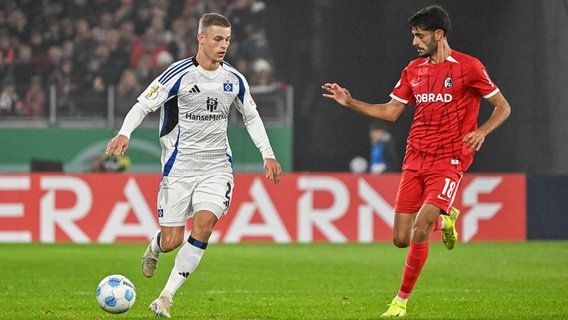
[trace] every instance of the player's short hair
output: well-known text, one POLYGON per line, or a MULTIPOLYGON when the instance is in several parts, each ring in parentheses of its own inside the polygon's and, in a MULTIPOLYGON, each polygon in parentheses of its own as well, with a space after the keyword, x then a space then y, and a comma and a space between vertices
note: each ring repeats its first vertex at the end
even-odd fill
POLYGON ((446 10, 440 6, 434 5, 423 8, 414 14, 407 20, 411 27, 417 27, 424 30, 429 31, 434 31, 438 29, 443 30, 446 37, 449 31, 450 31, 451 23, 449 15, 446 10))
POLYGON ((202 34, 206 28, 213 26, 218 26, 226 28, 230 28, 232 26, 231 25, 228 19, 224 16, 220 14, 216 13, 206 13, 201 16, 199 23, 198 34, 202 34))

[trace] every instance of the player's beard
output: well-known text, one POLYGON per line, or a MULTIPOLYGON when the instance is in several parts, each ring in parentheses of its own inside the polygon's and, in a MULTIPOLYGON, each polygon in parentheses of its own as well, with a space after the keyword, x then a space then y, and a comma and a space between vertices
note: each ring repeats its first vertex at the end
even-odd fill
POLYGON ((422 53, 419 53, 419 57, 422 58, 428 58, 435 54, 437 50, 438 46, 439 45, 435 42, 432 42, 428 44, 427 43, 426 47, 422 53))

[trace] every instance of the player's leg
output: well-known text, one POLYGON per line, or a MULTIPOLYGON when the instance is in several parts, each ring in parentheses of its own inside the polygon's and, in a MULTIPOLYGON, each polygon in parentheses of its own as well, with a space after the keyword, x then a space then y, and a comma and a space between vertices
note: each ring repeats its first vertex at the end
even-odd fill
POLYGON ((176 255, 174 266, 164 288, 157 299, 150 304, 149 308, 157 317, 172 317, 170 312, 173 301, 173 297, 189 276, 196 270, 207 247, 210 236, 218 219, 214 213, 206 210, 201 210, 195 214, 193 218, 191 234, 183 244, 176 255))
POLYGON ((393 229, 393 241, 394 245, 400 248, 405 248, 409 246, 416 215, 423 202, 423 195, 422 182, 420 177, 416 171, 404 170, 402 173, 400 182, 395 202, 395 211, 393 229))
MULTIPOLYGON (((422 205, 423 199, 423 189, 422 178, 416 171, 404 170, 401 175, 401 179, 395 202, 395 216, 393 228, 393 243, 398 247, 405 248, 411 245, 413 231, 417 214, 422 205)), ((407 297, 403 298, 396 296, 389 305, 388 310, 381 317, 389 317, 404 316, 406 313, 406 305, 407 297)))
POLYGON ((147 277, 152 277, 155 272, 158 265, 159 259, 161 253, 173 251, 183 242, 188 209, 191 200, 188 194, 191 194, 194 181, 194 179, 182 179, 178 178, 164 177, 161 181, 157 199, 158 215, 158 219, 160 226, 160 230, 156 231, 143 255, 142 262, 142 268, 143 274, 147 277))
POLYGON ((218 220, 217 216, 212 212, 206 210, 202 210, 194 214, 191 233, 181 247, 175 257, 175 263, 169 278, 165 286, 164 291, 174 295, 186 280, 197 268, 207 248, 209 239, 214 227, 218 220))
POLYGON ((433 227, 440 214, 441 210, 430 204, 424 204, 417 214, 413 225, 410 243, 410 248, 408 252, 404 267, 401 285, 397 295, 390 304, 388 310, 381 317, 400 317, 406 315, 406 307, 407 301, 426 261, 428 256, 429 246, 428 241, 433 227))
POLYGON ((173 302, 173 297, 187 279, 197 268, 204 254, 215 225, 221 216, 225 215, 228 209, 232 190, 233 180, 232 175, 228 174, 221 174, 217 175, 199 178, 192 200, 193 206, 192 211, 194 211, 191 233, 179 250, 176 255, 174 266, 172 270, 165 286, 159 297, 151 304, 149 308, 156 316, 165 317, 170 317, 170 308, 173 302))
POLYGON ((411 238, 414 221, 416 216, 416 212, 412 213, 405 213, 395 212, 395 215, 393 227, 393 244, 397 247, 401 248, 405 248, 409 246, 411 238))
POLYGON ((147 277, 152 277, 156 270, 159 262, 160 254, 172 251, 180 245, 183 240, 185 227, 184 226, 178 227, 161 226, 160 230, 156 231, 142 257, 142 268, 143 274, 147 277))
POLYGON ((452 205, 463 174, 458 171, 453 171, 448 171, 423 173, 422 177, 424 188, 424 202, 417 215, 414 223, 411 237, 410 246, 404 268, 401 286, 397 295, 386 312, 381 316, 386 317, 404 316, 406 313, 406 303, 411 293, 423 267, 427 259, 428 255, 430 234, 441 215, 448 211, 451 211, 452 205))
POLYGON ((459 188, 460 183, 463 176, 462 171, 456 171, 450 170, 433 173, 434 178, 432 184, 437 186, 436 192, 431 193, 426 201, 442 209, 442 213, 432 230, 440 230, 442 234, 442 239, 445 246, 448 250, 452 250, 458 242, 458 233, 456 229, 456 222, 461 212, 453 206, 454 200, 459 188))

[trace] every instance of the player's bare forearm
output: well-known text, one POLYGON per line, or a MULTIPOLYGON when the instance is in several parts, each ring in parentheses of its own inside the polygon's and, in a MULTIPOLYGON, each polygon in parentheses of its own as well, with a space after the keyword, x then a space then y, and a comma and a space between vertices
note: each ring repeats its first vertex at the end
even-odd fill
POLYGON ((335 83, 331 84, 327 83, 321 87, 328 92, 321 95, 324 97, 329 98, 334 100, 341 105, 358 112, 366 116, 379 120, 390 122, 396 121, 404 110, 405 105, 402 103, 395 100, 394 99, 385 104, 372 104, 353 98, 348 90, 335 83))
POLYGON ((511 109, 509 104, 502 94, 499 92, 494 96, 488 99, 488 100, 495 108, 490 118, 475 130, 466 134, 463 139, 467 149, 479 151, 487 135, 504 123, 511 113, 511 109))
POLYGON ((508 102, 502 94, 503 93, 498 92, 497 94, 487 100, 495 107, 495 108, 492 114, 488 120, 480 127, 488 133, 493 131, 505 122, 508 117, 510 116, 511 110, 510 106, 508 102))
POLYGON ((387 103, 381 104, 370 104, 356 99, 352 99, 349 108, 362 114, 368 117, 378 120, 389 122, 393 122, 397 120, 400 116, 404 110, 405 105, 395 100, 392 100, 387 103))

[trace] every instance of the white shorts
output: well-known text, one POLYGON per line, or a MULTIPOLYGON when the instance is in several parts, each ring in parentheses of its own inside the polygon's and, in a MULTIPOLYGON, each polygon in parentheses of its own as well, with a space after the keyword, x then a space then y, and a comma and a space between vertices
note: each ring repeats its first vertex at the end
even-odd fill
POLYGON ((163 177, 159 187, 157 204, 158 206, 158 218, 160 226, 186 226, 186 220, 192 217, 197 211, 206 210, 211 212, 219 218, 227 213, 230 203, 232 195, 234 182, 232 174, 228 173, 214 173, 216 174, 191 177, 163 177))

